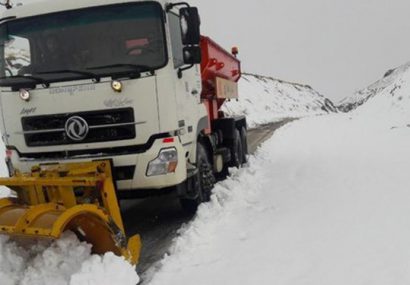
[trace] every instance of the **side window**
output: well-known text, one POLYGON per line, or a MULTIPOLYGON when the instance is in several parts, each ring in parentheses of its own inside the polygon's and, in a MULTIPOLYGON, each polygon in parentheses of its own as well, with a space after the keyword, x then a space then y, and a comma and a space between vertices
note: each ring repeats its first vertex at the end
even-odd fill
POLYGON ((181 35, 180 17, 172 13, 169 13, 170 32, 171 34, 172 47, 173 55, 174 67, 177 68, 183 65, 184 65, 183 56, 182 33, 181 35))
POLYGON ((27 39, 15 36, 11 36, 9 40, 5 44, 4 50, 5 62, 5 76, 11 76, 16 75, 22 72, 26 68, 30 65, 31 59, 30 48, 30 44, 27 39))

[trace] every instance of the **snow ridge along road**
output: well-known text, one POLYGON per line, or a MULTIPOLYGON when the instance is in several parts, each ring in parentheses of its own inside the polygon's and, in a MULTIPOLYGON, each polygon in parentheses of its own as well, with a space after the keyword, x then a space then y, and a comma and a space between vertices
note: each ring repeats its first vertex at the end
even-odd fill
POLYGON ((171 250, 171 255, 162 260, 162 268, 154 275, 150 285, 221 284, 327 284, 408 284, 410 280, 410 249, 408 242, 410 235, 410 199, 408 171, 410 167, 410 133, 408 128, 394 129, 360 116, 354 117, 347 114, 341 114, 305 119, 290 123, 275 133, 251 159, 249 168, 241 169, 230 178, 216 186, 211 202, 202 206, 193 222, 185 228, 171 250))
POLYGON ((258 150, 255 156, 250 158, 250 167, 238 171, 215 187, 211 202, 201 206, 195 220, 182 230, 171 251, 171 255, 163 259, 162 265, 149 284, 153 285, 214 284, 298 284, 327 285, 392 284, 399 285, 410 284, 410 218, 410 193, 409 189, 410 147, 410 68, 401 71, 376 94, 353 112, 302 119, 291 123, 282 128, 258 150))

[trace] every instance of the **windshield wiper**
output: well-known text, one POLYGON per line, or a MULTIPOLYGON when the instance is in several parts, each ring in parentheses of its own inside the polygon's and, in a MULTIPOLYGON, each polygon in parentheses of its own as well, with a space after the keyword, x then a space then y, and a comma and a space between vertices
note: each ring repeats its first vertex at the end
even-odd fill
POLYGON ((35 83, 43 85, 43 87, 48 88, 50 85, 50 83, 44 79, 43 78, 27 75, 13 75, 15 76, 10 76, 0 77, 0 80, 7 79, 19 78, 24 79, 28 79, 34 81, 35 83))
POLYGON ((138 73, 138 77, 140 76, 142 72, 149 71, 153 76, 154 72, 153 68, 146 65, 130 64, 120 63, 118 64, 106 65, 98 66, 88 67, 85 69, 90 70, 105 69, 110 68, 127 67, 133 69, 133 71, 138 73))
POLYGON ((34 72, 37 74, 45 74, 62 73, 72 73, 82 75, 93 78, 97 83, 100 82, 100 76, 97 75, 97 74, 90 72, 78 70, 65 69, 63 70, 56 70, 44 72, 34 72))

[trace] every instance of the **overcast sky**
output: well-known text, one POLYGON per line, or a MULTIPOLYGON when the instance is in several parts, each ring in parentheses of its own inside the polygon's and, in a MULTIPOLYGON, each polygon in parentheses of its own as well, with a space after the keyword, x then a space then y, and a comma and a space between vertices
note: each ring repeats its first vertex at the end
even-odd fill
POLYGON ((323 94, 336 101, 353 94, 355 90, 361 89, 379 78, 389 69, 410 61, 410 0, 258 0, 254 1, 236 0, 189 0, 200 8, 202 23, 202 32, 212 37, 225 47, 239 46, 244 71, 267 75, 286 80, 309 84, 323 94))

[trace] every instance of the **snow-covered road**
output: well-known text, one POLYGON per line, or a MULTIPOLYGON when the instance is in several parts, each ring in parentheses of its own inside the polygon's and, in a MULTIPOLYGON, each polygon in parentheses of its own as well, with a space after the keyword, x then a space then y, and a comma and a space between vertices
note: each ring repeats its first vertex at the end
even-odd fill
POLYGON ((151 285, 166 284, 316 284, 408 284, 410 280, 410 247, 408 243, 410 236, 410 198, 408 169, 410 169, 410 129, 406 126, 396 126, 404 117, 394 117, 391 121, 382 116, 370 116, 371 111, 353 114, 341 114, 304 119, 289 124, 281 129, 252 157, 249 168, 243 169, 216 187, 212 202, 202 206, 196 219, 185 229, 173 248, 172 254, 163 261, 163 267, 153 278, 151 285))

